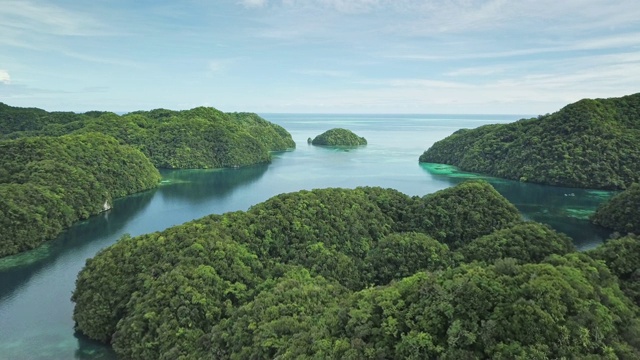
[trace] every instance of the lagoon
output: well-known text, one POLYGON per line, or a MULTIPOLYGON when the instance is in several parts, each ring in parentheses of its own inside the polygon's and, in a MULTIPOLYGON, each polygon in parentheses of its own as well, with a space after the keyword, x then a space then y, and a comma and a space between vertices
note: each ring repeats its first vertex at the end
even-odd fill
POLYGON ((525 218, 543 222, 571 236, 579 249, 593 248, 609 235, 608 231, 589 224, 587 218, 597 205, 611 196, 611 192, 564 188, 522 183, 461 172, 453 167, 434 164, 418 164, 418 157, 432 144, 461 128, 474 128, 485 124, 511 122, 527 116, 511 115, 370 115, 260 114, 265 118, 284 127, 291 133, 297 145, 296 150, 274 154, 272 163, 236 169, 162 171, 163 180, 159 188, 117 200, 111 210, 71 227, 58 238, 33 251, 0 259, 0 357, 10 359, 112 359, 116 357, 108 347, 74 334, 71 316, 73 307, 70 298, 76 277, 86 260, 113 243, 124 234, 136 235, 156 231, 213 213, 244 210, 277 194, 305 189, 336 187, 378 186, 396 189, 410 195, 425 195, 454 185, 469 178, 484 178, 519 208, 525 218), (367 139, 368 146, 347 149, 316 147, 307 144, 307 139, 335 127, 346 128, 367 139))

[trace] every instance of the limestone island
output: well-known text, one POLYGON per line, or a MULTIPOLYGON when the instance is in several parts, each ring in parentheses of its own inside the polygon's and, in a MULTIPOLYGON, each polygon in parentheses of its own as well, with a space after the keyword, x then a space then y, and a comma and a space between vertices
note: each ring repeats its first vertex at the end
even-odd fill
POLYGON ((367 145, 367 141, 364 137, 360 137, 351 131, 346 129, 340 128, 334 128, 323 133, 315 137, 311 142, 312 145, 327 146, 358 146, 367 145))
POLYGON ((555 113, 505 124, 484 125, 474 129, 461 129, 444 139, 437 142, 419 158, 420 162, 454 165, 464 171, 481 173, 503 178, 556 186, 612 190, 624 190, 635 182, 640 182, 640 93, 617 98, 601 99, 584 99, 566 106, 555 113))
POLYGON ((14 107, 0 102, 0 230, 0 258, 35 248, 47 240, 54 238, 74 223, 110 209, 115 199, 157 187, 161 179, 158 169, 186 169, 231 168, 271 162, 271 151, 284 151, 295 147, 295 142, 285 129, 252 113, 224 113, 209 106, 180 111, 161 109, 134 112, 122 115, 100 111, 82 113, 64 112, 49 112, 43 109, 14 107))

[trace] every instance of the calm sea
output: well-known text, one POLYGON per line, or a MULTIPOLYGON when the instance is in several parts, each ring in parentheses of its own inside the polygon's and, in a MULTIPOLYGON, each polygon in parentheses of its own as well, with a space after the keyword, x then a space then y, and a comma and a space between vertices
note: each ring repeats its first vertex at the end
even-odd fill
MULTIPOLYGON (((162 171, 163 183, 158 189, 118 200, 111 211, 75 225, 58 238, 33 251, 0 260, 0 359, 113 359, 114 355, 108 347, 90 341, 74 333, 70 298, 76 277, 86 260, 113 243, 125 233, 136 235, 156 231, 213 213, 244 210, 277 194, 305 189, 336 187, 378 186, 397 189, 409 195, 424 195, 479 176, 458 171, 454 168, 418 164, 418 156, 432 144, 460 128, 474 128, 485 124, 511 122, 527 116, 509 115, 367 115, 261 114, 264 118, 285 127, 292 135, 297 145, 296 150, 275 154, 271 164, 238 169, 162 171), (369 141, 367 147, 345 150, 309 146, 306 140, 334 127, 348 128, 369 141)), ((580 249, 593 247, 609 234, 605 230, 589 225, 586 219, 596 206, 612 194, 606 192, 550 187, 482 177, 486 179, 519 208, 525 217, 546 223, 569 234, 580 249)))

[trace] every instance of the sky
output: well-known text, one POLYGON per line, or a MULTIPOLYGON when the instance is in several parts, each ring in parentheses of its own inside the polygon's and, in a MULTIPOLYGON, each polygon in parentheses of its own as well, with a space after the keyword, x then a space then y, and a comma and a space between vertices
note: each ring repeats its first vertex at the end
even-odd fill
POLYGON ((178 110, 210 105, 223 111, 246 111, 262 113, 368 113, 547 114, 583 98, 603 98, 623 96, 640 91, 640 4, 635 0, 215 0, 0 0, 0 101, 13 106, 42 108, 51 111, 77 111, 100 110, 122 112, 160 108, 178 110))

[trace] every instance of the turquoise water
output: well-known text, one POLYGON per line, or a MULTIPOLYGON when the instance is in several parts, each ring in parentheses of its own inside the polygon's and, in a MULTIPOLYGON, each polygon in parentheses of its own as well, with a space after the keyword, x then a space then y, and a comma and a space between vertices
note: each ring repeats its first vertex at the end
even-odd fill
MULTIPOLYGON (((163 181, 158 189, 116 201, 112 210, 75 225, 57 239, 33 251, 0 260, 0 359, 113 359, 114 355, 108 347, 93 342, 74 333, 70 298, 76 276, 87 259, 114 242, 125 233, 136 235, 156 231, 210 214, 246 209, 279 193, 308 189, 330 187, 382 186, 397 189, 409 195, 425 195, 479 175, 460 172, 451 167, 418 163, 418 157, 429 146, 460 128, 472 128, 489 123, 510 122, 522 117, 501 115, 354 115, 262 114, 265 118, 283 126, 292 134, 297 144, 297 150, 275 154, 272 164, 237 169, 162 171, 163 181), (306 140, 334 127, 348 128, 368 140, 368 146, 352 149, 339 149, 309 146, 306 140)), ((581 249, 595 246, 608 236, 608 232, 589 224, 585 219, 596 206, 612 193, 576 189, 556 188, 483 177, 490 182, 522 211, 525 217, 546 223, 569 234, 581 249)))

